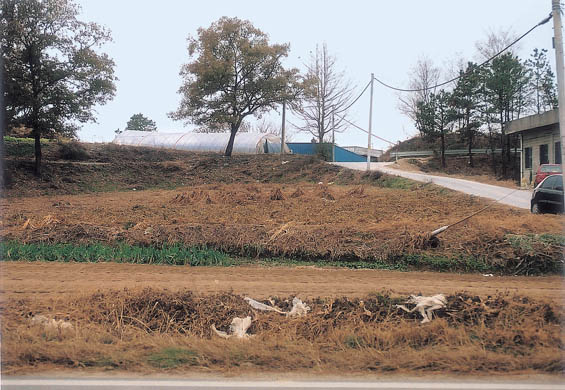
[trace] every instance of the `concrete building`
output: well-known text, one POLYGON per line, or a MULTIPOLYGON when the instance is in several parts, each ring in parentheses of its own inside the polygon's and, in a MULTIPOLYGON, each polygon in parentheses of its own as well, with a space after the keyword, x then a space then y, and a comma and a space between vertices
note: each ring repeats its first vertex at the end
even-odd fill
POLYGON ((561 164, 560 137, 558 115, 558 110, 556 109, 544 113, 529 116, 516 120, 511 121, 506 124, 506 134, 516 134, 520 137, 521 153, 521 163, 520 170, 522 187, 532 187, 539 164, 561 164))
MULTIPOLYGON (((344 146, 343 148, 349 151, 362 156, 367 157, 367 153, 368 149, 364 147, 356 146, 344 146)), ((379 161, 382 156, 385 152, 383 150, 375 149, 371 148, 371 161, 379 161)))

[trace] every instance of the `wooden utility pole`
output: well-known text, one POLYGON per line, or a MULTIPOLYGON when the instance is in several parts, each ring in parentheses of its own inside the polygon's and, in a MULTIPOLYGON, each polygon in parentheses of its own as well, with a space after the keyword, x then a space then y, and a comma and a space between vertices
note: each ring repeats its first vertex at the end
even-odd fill
POLYGON ((374 75, 375 74, 371 73, 370 90, 370 109, 369 116, 368 137, 367 159, 367 171, 370 171, 371 153, 372 131, 372 120, 373 98, 373 91, 374 75))
POLYGON ((286 109, 286 103, 287 102, 283 101, 282 114, 282 118, 281 137, 281 155, 284 155, 285 153, 285 127, 286 119, 285 121, 286 109))
POLYGON ((557 87, 558 89, 558 113, 560 134, 561 158, 562 169, 565 158, 565 93, 564 70, 563 43, 561 13, 560 0, 552 0, 552 13, 554 25, 554 42, 556 62, 557 87))
POLYGON ((332 114, 331 118, 332 128, 332 161, 335 162, 335 107, 332 107, 332 114))

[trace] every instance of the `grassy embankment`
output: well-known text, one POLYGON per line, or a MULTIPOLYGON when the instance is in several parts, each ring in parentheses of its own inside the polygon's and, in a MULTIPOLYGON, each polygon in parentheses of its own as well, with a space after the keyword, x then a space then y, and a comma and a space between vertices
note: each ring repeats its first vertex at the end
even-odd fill
MULTIPOLYGON (((98 243, 89 245, 34 243, 23 244, 15 241, 0 242, 0 251, 3 261, 89 262, 109 262, 143 264, 181 265, 200 266, 231 266, 249 264, 264 266, 277 266, 310 265, 324 267, 341 267, 359 269, 383 269, 404 271, 417 270, 424 270, 442 272, 490 272, 502 274, 515 274, 515 268, 508 269, 502 264, 493 264, 484 259, 477 259, 470 257, 453 258, 423 254, 413 254, 401 256, 395 256, 388 261, 345 261, 320 259, 316 261, 279 257, 248 258, 230 254, 210 248, 190 247, 179 245, 164 245, 160 248, 131 245, 123 243, 113 246, 98 243)), ((508 241, 517 249, 534 253, 534 245, 555 246, 565 246, 565 236, 544 234, 542 235, 508 235, 508 241)), ((561 273, 564 267, 558 262, 550 262, 539 268, 535 268, 535 264, 528 270, 528 274, 561 273)))

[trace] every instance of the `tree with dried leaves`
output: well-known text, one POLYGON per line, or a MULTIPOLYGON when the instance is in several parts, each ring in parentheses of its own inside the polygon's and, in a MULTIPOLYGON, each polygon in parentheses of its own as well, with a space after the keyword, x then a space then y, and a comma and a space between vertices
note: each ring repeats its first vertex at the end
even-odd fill
POLYGON ((411 92, 399 97, 399 110, 409 118, 416 122, 420 109, 420 104, 428 104, 430 101, 430 97, 435 91, 434 86, 438 84, 441 73, 440 69, 434 65, 433 61, 426 57, 421 57, 410 71, 409 78, 408 89, 418 90, 415 92, 411 92))
POLYGON ((346 119, 348 106, 351 104, 353 88, 345 76, 345 72, 337 70, 337 61, 336 57, 328 53, 327 46, 323 43, 322 48, 316 47, 316 51, 311 55, 310 62, 306 65, 307 69, 304 85, 304 96, 291 107, 295 115, 302 120, 303 125, 296 126, 298 131, 311 133, 319 142, 323 144, 325 136, 333 130, 337 132, 343 132, 347 127, 346 119), (334 120, 332 128, 332 114, 334 114, 334 120))
POLYGON ((225 156, 231 156, 235 137, 245 118, 251 115, 259 116, 286 100, 292 100, 300 89, 297 69, 286 70, 282 65, 282 59, 288 55, 289 44, 269 44, 268 35, 256 28, 248 21, 235 18, 222 17, 208 28, 199 28, 197 38, 189 38, 188 51, 192 61, 182 66, 180 73, 183 80, 178 92, 183 96, 180 105, 176 111, 169 114, 173 119, 182 120, 205 127, 220 129, 229 126, 230 138, 225 151, 225 156))
MULTIPOLYGON (((486 39, 476 42, 475 47, 477 49, 479 62, 482 62, 493 57, 495 55, 507 47, 517 39, 517 35, 510 30, 505 30, 501 29, 497 31, 491 30, 487 33, 486 39)), ((507 49, 507 53, 515 54, 520 50, 520 43, 517 43, 507 49)))
POLYGON ((111 39, 110 32, 97 24, 78 21, 79 8, 70 0, 3 0, 1 4, 0 25, 0 43, 2 51, 7 126, 14 127, 24 126, 31 129, 35 142, 35 173, 38 177, 41 172, 41 137, 51 137, 57 134, 74 137, 78 128, 78 124, 95 120, 93 107, 97 104, 104 104, 114 96, 115 88, 114 63, 106 54, 95 51, 111 39))

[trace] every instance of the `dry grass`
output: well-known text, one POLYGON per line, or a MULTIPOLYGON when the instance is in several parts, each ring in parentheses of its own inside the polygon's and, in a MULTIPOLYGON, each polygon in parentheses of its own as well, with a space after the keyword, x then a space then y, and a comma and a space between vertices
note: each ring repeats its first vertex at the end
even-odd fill
MULTIPOLYGON (((493 173, 491 164, 490 157, 485 155, 477 155, 473 157, 475 166, 474 168, 468 167, 468 156, 447 156, 446 167, 445 169, 441 167, 441 161, 439 157, 414 158, 407 158, 401 159, 390 166, 393 168, 408 171, 421 172, 441 176, 446 176, 469 180, 487 184, 495 185, 510 188, 519 188, 516 180, 507 179, 502 179, 493 173)), ((501 173, 501 163, 497 160, 497 167, 499 176, 501 173)), ((508 167, 510 172, 512 167, 508 167)))
POLYGON ((4 217, 2 238, 22 242, 109 243, 124 242, 128 244, 155 246, 178 243, 188 246, 206 246, 243 256, 287 256, 308 259, 391 261, 401 256, 426 255, 437 257, 484 259, 494 268, 513 273, 528 273, 533 263, 541 265, 532 272, 543 272, 553 268, 546 265, 561 259, 562 248, 558 245, 538 243, 527 249, 511 245, 507 236, 537 233, 562 234, 564 217, 547 215, 537 216, 525 211, 498 205, 441 235, 439 247, 427 246, 426 235, 441 226, 455 222, 488 204, 479 198, 449 191, 430 185, 420 185, 410 190, 364 186, 347 186, 300 184, 294 185, 273 185, 256 183, 245 185, 207 185, 188 187, 173 191, 150 191, 15 199, 2 206, 4 217))
MULTIPOLYGON (((305 317, 289 319, 276 313, 253 312, 240 296, 229 293, 201 296, 186 292, 173 293, 162 290, 145 289, 102 292, 73 299, 58 299, 41 305, 32 301, 7 302, 3 305, 2 344, 3 372, 17 372, 50 367, 87 367, 141 371, 167 370, 212 372, 287 371, 347 373, 377 372, 510 373, 526 370, 542 373, 562 373, 564 368, 562 358, 565 337, 559 324, 564 318, 563 308, 548 303, 531 301, 524 297, 499 296, 482 298, 461 294, 449 295, 447 309, 437 312, 437 317, 430 323, 422 325, 417 315, 406 313, 393 307, 401 300, 384 293, 368 296, 363 299, 333 298, 320 298, 307 301, 313 311, 305 317), (211 335, 210 323, 224 329, 234 316, 252 315, 254 319, 250 332, 254 337, 248 341, 223 340, 211 335), (71 336, 47 335, 41 328, 30 326, 29 312, 69 317, 76 327, 71 336)), ((290 298, 273 298, 276 304, 284 308, 290 298)))

